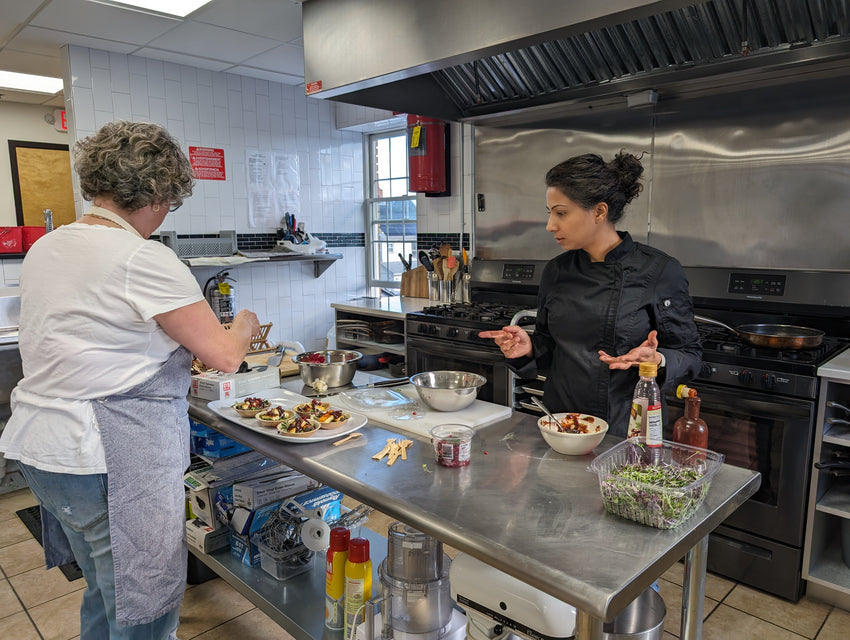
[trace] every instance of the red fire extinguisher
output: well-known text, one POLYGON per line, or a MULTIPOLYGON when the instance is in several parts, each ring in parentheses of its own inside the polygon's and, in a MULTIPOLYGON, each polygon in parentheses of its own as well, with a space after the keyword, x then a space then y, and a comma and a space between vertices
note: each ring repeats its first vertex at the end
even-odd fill
POLYGON ((409 190, 415 192, 438 193, 446 192, 445 133, 445 123, 441 120, 415 115, 407 115, 407 131, 409 174, 409 190))

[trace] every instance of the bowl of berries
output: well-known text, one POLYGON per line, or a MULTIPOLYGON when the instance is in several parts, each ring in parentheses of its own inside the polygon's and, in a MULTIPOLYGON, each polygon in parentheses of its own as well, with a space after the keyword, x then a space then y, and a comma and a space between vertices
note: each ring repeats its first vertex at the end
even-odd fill
POLYGON ((350 384, 357 370, 358 362, 363 357, 360 352, 348 350, 324 350, 301 353, 292 357, 293 362, 299 365, 300 376, 305 385, 315 388, 318 381, 323 383, 320 387, 330 388, 344 386, 350 384))

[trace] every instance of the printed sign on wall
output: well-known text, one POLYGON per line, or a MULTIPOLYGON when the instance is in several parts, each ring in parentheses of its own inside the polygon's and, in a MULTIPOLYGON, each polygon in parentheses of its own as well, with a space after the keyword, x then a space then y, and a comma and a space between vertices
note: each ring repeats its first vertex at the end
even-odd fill
POLYGON ((209 180, 226 180, 226 175, 224 161, 224 150, 215 148, 189 146, 189 159, 196 179, 209 180))

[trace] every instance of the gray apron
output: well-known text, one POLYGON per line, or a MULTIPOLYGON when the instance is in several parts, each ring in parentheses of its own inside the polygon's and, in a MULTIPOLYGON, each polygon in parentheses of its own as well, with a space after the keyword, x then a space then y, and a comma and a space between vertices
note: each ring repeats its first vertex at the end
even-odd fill
MULTIPOLYGON (((189 464, 189 431, 187 394, 190 384, 191 352, 180 346, 150 379, 119 395, 96 399, 93 404, 105 452, 108 480, 108 513, 115 574, 116 617, 119 624, 126 626, 151 622, 180 605, 185 588, 187 561, 185 541, 185 494, 183 475, 189 464)), ((73 559, 67 539, 56 520, 42 508, 45 555, 49 568, 73 559)))

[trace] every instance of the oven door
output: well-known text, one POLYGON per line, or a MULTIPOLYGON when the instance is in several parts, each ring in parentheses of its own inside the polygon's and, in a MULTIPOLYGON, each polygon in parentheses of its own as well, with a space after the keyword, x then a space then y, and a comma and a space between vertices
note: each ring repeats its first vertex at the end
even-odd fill
POLYGON ((505 406, 513 406, 513 372, 506 366, 503 354, 498 350, 494 351, 461 345, 448 341, 423 338, 407 335, 406 340, 406 352, 407 374, 411 376, 422 371, 455 370, 466 371, 483 375, 488 381, 479 391, 477 399, 505 406))
MULTIPOLYGON (((760 472, 762 477, 759 491, 728 518, 723 524, 797 547, 803 544, 814 426, 814 401, 777 397, 757 392, 740 390, 702 383, 697 388, 701 401, 700 417, 707 423, 709 436, 708 448, 724 454, 726 463, 760 472)), ((683 402, 675 397, 668 399, 668 419, 665 429, 665 437, 671 439, 673 422, 683 414, 683 402)))

